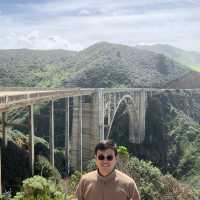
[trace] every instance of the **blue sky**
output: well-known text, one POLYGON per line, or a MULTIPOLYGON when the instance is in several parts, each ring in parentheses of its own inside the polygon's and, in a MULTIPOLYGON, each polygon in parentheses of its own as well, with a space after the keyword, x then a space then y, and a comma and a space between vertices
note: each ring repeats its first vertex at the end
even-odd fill
POLYGON ((20 0, 0 0, 0 49, 22 48, 41 49, 57 49, 80 50, 85 48, 97 42, 105 41, 133 46, 141 44, 169 44, 187 50, 200 51, 200 0, 109 0, 20 0))

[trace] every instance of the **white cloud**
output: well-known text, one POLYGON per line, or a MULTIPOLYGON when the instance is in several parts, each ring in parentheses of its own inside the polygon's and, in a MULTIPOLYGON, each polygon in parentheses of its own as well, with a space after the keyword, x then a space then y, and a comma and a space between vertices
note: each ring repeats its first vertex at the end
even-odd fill
POLYGON ((38 49, 63 49, 74 50, 78 50, 82 49, 81 45, 77 43, 72 45, 66 38, 63 38, 58 35, 49 35, 47 36, 40 34, 38 30, 33 30, 35 31, 26 34, 11 32, 4 37, 1 37, 0 40, 0 48, 3 49, 21 48, 38 49))
POLYGON ((92 13, 88 10, 84 9, 82 10, 80 10, 79 14, 82 15, 90 15, 92 13))
POLYGON ((72 0, 64 1, 52 1, 47 4, 32 4, 27 11, 34 10, 34 13, 28 14, 25 12, 19 16, 12 15, 0 15, 1 26, 0 35, 0 48, 32 48, 47 49, 49 48, 78 49, 84 48, 98 41, 107 41, 126 44, 134 46, 139 43, 166 43, 186 49, 196 50, 200 51, 200 46, 198 42, 200 31, 200 7, 197 6, 196 1, 186 0, 164 0, 158 0, 148 1, 150 0, 130 1, 126 0, 122 1, 114 1, 106 0, 96 1, 88 0, 84 1, 72 0), (186 3, 190 3, 191 7, 186 7, 186 3), (151 7, 156 4, 158 7, 151 7), (140 11, 138 13, 137 7, 140 11), (59 13, 58 15, 54 13, 59 13))

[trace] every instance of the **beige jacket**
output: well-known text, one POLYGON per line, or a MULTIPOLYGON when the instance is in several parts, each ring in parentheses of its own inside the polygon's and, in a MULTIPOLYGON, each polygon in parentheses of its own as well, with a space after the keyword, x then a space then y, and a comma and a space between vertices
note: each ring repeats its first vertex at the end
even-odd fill
POLYGON ((78 185, 76 193, 78 200, 140 200, 140 196, 135 183, 134 180, 125 174, 117 170, 115 170, 109 175, 105 177, 99 175, 98 171, 96 170, 82 176, 82 177, 78 185))

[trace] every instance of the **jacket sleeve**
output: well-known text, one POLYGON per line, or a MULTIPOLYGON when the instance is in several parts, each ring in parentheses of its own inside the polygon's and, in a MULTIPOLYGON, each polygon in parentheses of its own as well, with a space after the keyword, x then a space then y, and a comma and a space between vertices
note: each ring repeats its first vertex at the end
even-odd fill
POLYGON ((140 200, 140 195, 136 185, 135 181, 131 181, 129 185, 129 190, 130 200, 140 200))
POLYGON ((82 177, 81 180, 80 180, 78 185, 76 189, 76 198, 79 200, 84 200, 84 182, 82 177))

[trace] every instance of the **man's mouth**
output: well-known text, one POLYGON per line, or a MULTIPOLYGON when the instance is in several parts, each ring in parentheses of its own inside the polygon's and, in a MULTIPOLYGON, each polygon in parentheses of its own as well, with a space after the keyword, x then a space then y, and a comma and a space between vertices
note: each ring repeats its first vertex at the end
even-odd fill
POLYGON ((103 164, 102 167, 109 167, 109 165, 107 164, 103 164))

